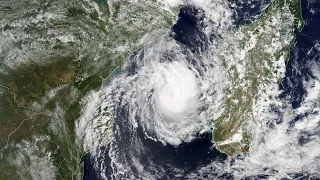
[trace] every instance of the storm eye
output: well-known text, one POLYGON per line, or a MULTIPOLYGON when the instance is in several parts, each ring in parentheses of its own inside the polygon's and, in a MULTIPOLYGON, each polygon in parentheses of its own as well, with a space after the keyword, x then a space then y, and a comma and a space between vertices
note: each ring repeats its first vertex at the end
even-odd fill
POLYGON ((311 139, 311 135, 305 132, 306 133, 303 133, 299 136, 298 141, 299 145, 303 146, 304 145, 308 143, 311 139))

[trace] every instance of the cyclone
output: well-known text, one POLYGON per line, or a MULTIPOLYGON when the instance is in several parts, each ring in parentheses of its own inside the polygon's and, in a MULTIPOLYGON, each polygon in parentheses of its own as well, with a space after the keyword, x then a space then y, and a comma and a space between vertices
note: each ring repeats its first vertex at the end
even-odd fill
POLYGON ((17 1, 3 1, 0 5, 0 164, 1 179, 51 180, 57 179, 108 180, 158 180, 177 179, 181 180, 248 179, 319 179, 320 171, 320 5, 318 0, 133 0, 80 0, 76 2, 63 0, 21 0, 17 1))
MULTIPOLYGON (((197 179, 288 178, 309 176, 302 173, 308 159, 314 162, 304 173, 315 174, 318 166, 317 152, 305 153, 309 147, 301 145, 299 140, 307 137, 304 131, 313 132, 318 128, 308 130, 309 124, 306 117, 299 115, 306 110, 302 107, 306 104, 318 105, 312 97, 308 102, 308 93, 299 110, 291 108, 289 96, 285 99, 281 93, 285 93, 278 84, 280 78, 287 78, 285 59, 289 53, 283 47, 289 48, 295 37, 289 27, 295 22, 287 7, 270 9, 275 17, 266 16, 251 26, 244 26, 234 32, 235 24, 240 19, 237 13, 233 18, 232 11, 222 1, 190 4, 180 7, 179 18, 170 30, 157 32, 143 38, 143 46, 134 51, 121 67, 114 71, 99 90, 88 95, 84 102, 83 116, 78 125, 79 132, 78 136, 83 138, 84 149, 89 153, 84 157, 85 179, 197 179), (291 119, 298 119, 296 125, 291 119), (289 19, 284 23, 279 19, 289 19), (212 134, 217 128, 220 132, 212 134), (298 159, 301 163, 292 163, 298 159), (234 149, 241 151, 235 154, 234 149), (282 36, 280 32, 287 35, 282 36)), ((311 92, 318 86, 309 85, 310 82, 305 84, 306 91, 311 92)), ((244 23, 258 17, 246 19, 244 23)), ((294 86, 287 85, 288 90, 294 86)), ((319 140, 314 139, 313 144, 319 140)))
MULTIPOLYGON (((203 13, 194 7, 184 7, 182 11, 186 17, 173 27, 172 31, 161 33, 153 38, 148 39, 144 47, 140 49, 129 58, 119 72, 113 74, 111 82, 106 84, 99 93, 100 109, 111 115, 113 123, 114 121, 112 140, 105 149, 92 152, 97 159, 91 161, 99 162, 96 166, 101 172, 99 176, 109 179, 116 178, 137 178, 141 177, 145 179, 164 178, 173 178, 180 173, 187 173, 197 168, 198 164, 208 164, 213 156, 219 159, 226 159, 225 155, 214 148, 208 133, 212 127, 212 118, 221 114, 225 97, 223 93, 230 83, 227 79, 221 77, 227 77, 226 72, 221 66, 221 62, 214 58, 216 43, 209 41, 208 35, 202 31, 203 26, 199 21, 204 18, 203 13), (189 27, 183 35, 179 34, 183 29, 184 20, 195 22, 194 27, 189 27), (165 173, 168 167, 172 173, 165 173)), ((105 126, 105 124, 97 125, 96 127, 105 126)), ((96 138, 101 140, 101 134, 96 138)))
MULTIPOLYGON (((138 54, 136 58, 124 68, 124 73, 116 77, 110 88, 111 94, 109 97, 111 102, 117 100, 113 105, 115 109, 128 105, 128 114, 134 129, 140 125, 148 136, 164 143, 169 143, 173 145, 178 145, 182 142, 189 142, 194 139, 196 134, 209 129, 209 122, 205 110, 208 105, 208 99, 212 99, 213 93, 209 91, 209 85, 211 80, 208 78, 210 74, 205 71, 212 71, 208 69, 197 67, 201 69, 196 69, 181 52, 179 45, 172 40, 166 40, 165 45, 163 41, 160 46, 155 44, 144 50, 144 55, 138 54), (166 57, 162 56, 170 49, 164 48, 169 44, 172 49, 173 45, 177 50, 166 57), (158 48, 158 52, 154 52, 154 45, 158 48)), ((195 58, 194 61, 200 61, 195 58)), ((201 65, 206 67, 209 65, 201 65)))

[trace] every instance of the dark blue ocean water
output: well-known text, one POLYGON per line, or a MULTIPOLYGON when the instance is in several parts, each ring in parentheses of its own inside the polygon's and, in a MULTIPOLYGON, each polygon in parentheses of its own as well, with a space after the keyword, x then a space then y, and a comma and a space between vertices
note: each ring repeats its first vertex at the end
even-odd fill
POLYGON ((290 50, 290 59, 287 65, 285 78, 279 88, 283 90, 282 98, 288 99, 291 103, 293 108, 298 108, 306 92, 303 86, 303 81, 309 81, 312 77, 311 69, 315 63, 319 63, 320 57, 319 51, 315 47, 316 41, 320 41, 320 1, 314 0, 301 0, 302 6, 303 17, 305 21, 305 25, 302 32, 295 32, 296 36, 295 45, 292 46, 290 50), (313 9, 315 13, 309 12, 313 9))
MULTIPOLYGON (((184 175, 198 168, 214 161, 222 161, 228 157, 214 148, 207 133, 199 134, 199 138, 189 143, 184 143, 177 147, 160 143, 146 138, 142 128, 138 128, 135 132, 132 132, 131 124, 128 120, 128 107, 122 106, 115 111, 118 115, 115 124, 115 138, 116 150, 120 154, 124 165, 129 165, 134 163, 131 157, 137 157, 142 165, 143 164, 146 171, 154 173, 157 179, 185 179, 184 175), (177 177, 177 169, 181 170, 178 178, 177 177), (159 169, 166 169, 164 171, 159 169)), ((310 62, 319 61, 320 58, 318 50, 312 48, 315 44, 315 40, 320 40, 320 2, 303 1, 302 6, 303 14, 306 24, 302 32, 296 32, 296 43, 291 49, 285 77, 279 88, 283 90, 281 97, 289 100, 294 108, 299 107, 305 93, 302 84, 302 80, 306 80, 313 78, 310 72, 310 62), (312 7, 317 13, 313 14, 309 12, 312 7)), ((178 21, 172 28, 172 36, 180 43, 188 49, 196 54, 206 50, 208 41, 201 30, 202 26, 203 12, 193 7, 181 7, 178 21)), ((262 6, 260 1, 252 1, 255 5, 242 3, 233 9, 236 10, 235 17, 237 25, 245 24, 256 18, 263 11, 262 6)), ((84 165, 84 180, 97 180, 102 178, 100 173, 102 169, 93 169, 93 160, 88 153, 83 159, 84 165)), ((111 160, 108 154, 110 147, 101 147, 101 156, 98 161, 99 164, 107 164, 101 168, 106 170, 106 175, 109 179, 115 173, 109 165, 111 160)), ((133 165, 129 168, 136 177, 137 180, 140 175, 133 165)), ((233 179, 231 175, 227 174, 219 178, 226 179, 233 179)), ((267 178, 266 174, 250 178, 257 179, 267 178)), ((202 174, 203 179, 206 179, 206 174, 202 174)), ((118 179, 126 179, 127 177, 123 176, 118 179)), ((235 1, 237 4, 241 1, 235 1)), ((131 69, 136 70, 133 66, 131 69)))

